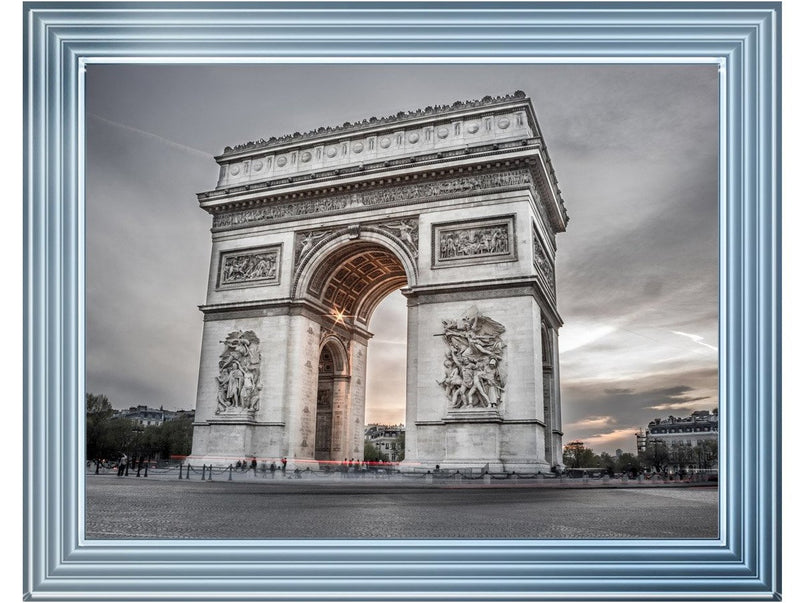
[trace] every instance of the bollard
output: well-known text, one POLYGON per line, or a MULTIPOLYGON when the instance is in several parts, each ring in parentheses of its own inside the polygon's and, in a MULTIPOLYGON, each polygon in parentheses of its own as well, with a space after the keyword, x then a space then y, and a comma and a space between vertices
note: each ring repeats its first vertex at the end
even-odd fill
POLYGON ((202 464, 202 472, 201 481, 205 481, 206 468, 206 464, 202 464))
POLYGON ((146 461, 145 468, 144 477, 148 478, 148 467, 149 463, 147 462, 146 461))
POLYGON ((229 466, 229 474, 228 481, 232 481, 232 474, 233 468, 231 464, 229 466))
POLYGON ((99 473, 99 469, 100 463, 96 460, 95 474, 98 475, 99 473))
POLYGON ((179 472, 179 480, 183 479, 183 463, 180 463, 179 472))
POLYGON ((187 468, 186 477, 185 479, 189 480, 190 478, 190 471, 191 467, 189 463, 188 462, 187 468))

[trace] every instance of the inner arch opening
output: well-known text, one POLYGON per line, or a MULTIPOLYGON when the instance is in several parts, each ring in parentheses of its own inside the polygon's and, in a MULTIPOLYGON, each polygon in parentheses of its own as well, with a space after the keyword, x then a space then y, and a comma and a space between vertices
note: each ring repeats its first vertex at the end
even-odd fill
POLYGON ((374 310, 383 299, 392 292, 405 286, 408 280, 403 264, 393 252, 378 244, 370 242, 353 243, 333 252, 316 270, 310 282, 308 292, 336 314, 363 326, 367 326, 374 310))
MULTIPOLYGON (((333 322, 322 324, 327 334, 322 339, 318 362, 319 375, 316 414, 315 458, 320 461, 335 461, 363 457, 365 423, 397 425, 404 423, 406 386, 407 308, 406 300, 399 290, 408 284, 408 275, 403 261, 395 251, 375 241, 359 240, 349 242, 329 252, 312 271, 304 292, 324 307, 333 322), (341 349, 349 360, 344 363, 344 372, 338 373, 336 352, 341 349), (373 334, 366 344, 366 331, 373 334)), ((396 461, 403 455, 400 450, 386 457, 396 461)))

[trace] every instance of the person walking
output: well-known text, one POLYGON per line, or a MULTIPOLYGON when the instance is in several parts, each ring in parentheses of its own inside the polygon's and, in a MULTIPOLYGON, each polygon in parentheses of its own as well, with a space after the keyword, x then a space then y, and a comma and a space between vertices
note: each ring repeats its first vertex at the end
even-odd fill
POLYGON ((125 472, 128 460, 127 454, 123 453, 119 461, 118 466, 118 477, 123 476, 125 472))

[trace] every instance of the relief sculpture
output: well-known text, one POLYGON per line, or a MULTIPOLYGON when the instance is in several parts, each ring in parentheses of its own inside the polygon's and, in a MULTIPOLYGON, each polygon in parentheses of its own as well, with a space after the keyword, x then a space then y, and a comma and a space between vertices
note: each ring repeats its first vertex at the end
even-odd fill
POLYGON ((418 257, 419 232, 418 229, 418 219, 413 218, 409 219, 402 219, 398 221, 378 224, 377 226, 382 229, 388 231, 405 246, 409 249, 414 258, 418 257))
POLYGON ((534 265, 536 268, 543 276, 551 288, 551 293, 555 294, 555 277, 554 268, 551 261, 547 256, 541 242, 534 231, 534 265))
POLYGON ((278 248, 272 248, 242 253, 226 253, 222 255, 221 266, 220 285, 231 285, 255 281, 278 282, 278 260, 279 252, 278 248))
POLYGON ((331 233, 331 230, 323 230, 321 231, 311 231, 303 233, 298 233, 296 236, 295 259, 295 266, 298 267, 300 263, 312 250, 320 240, 331 233))
POLYGON ((232 331, 222 342, 225 347, 219 362, 219 375, 215 378, 218 385, 217 409, 216 414, 231 410, 250 410, 255 411, 259 409, 259 396, 261 388, 260 375, 260 359, 259 340, 253 331, 232 331))
POLYGON ((503 368, 503 352, 506 346, 503 342, 501 336, 506 327, 482 314, 473 306, 461 319, 442 321, 444 331, 441 333, 448 348, 444 361, 445 377, 437 383, 442 386, 449 399, 451 409, 497 408, 502 401, 505 384, 505 376, 503 368))
POLYGON ((322 198, 304 199, 244 210, 215 214, 213 218, 213 228, 221 230, 256 224, 276 222, 305 216, 350 211, 365 208, 440 199, 473 192, 512 187, 533 187, 533 179, 528 169, 522 168, 440 180, 432 182, 381 187, 358 192, 338 193, 322 198))
POLYGON ((462 258, 484 255, 508 254, 510 250, 509 233, 505 225, 492 227, 445 231, 439 233, 439 259, 443 260, 447 259, 462 258))

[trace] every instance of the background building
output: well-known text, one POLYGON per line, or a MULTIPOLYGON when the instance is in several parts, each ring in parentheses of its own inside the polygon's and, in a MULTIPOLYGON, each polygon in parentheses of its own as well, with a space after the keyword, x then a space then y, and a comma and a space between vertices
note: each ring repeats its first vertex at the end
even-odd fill
POLYGON ((386 455, 389 461, 394 462, 402 460, 404 452, 404 439, 405 427, 402 425, 386 426, 388 425, 368 424, 365 430, 365 441, 370 443, 382 454, 386 455))
POLYGON ((171 411, 169 410, 150 408, 146 405, 131 406, 128 409, 115 411, 113 418, 123 418, 135 421, 142 426, 156 426, 161 425, 165 422, 184 417, 194 418, 195 410, 185 410, 171 411))
POLYGON ((695 411, 688 417, 677 417, 671 416, 662 419, 658 418, 649 423, 643 435, 637 434, 638 451, 644 451, 648 439, 664 442, 668 446, 674 443, 684 444, 691 446, 703 445, 704 441, 718 441, 718 410, 714 409, 711 413, 707 410, 695 411))

